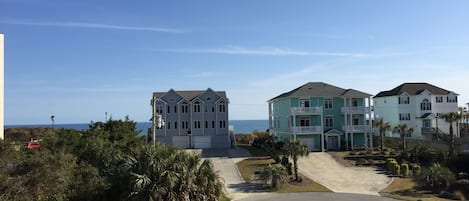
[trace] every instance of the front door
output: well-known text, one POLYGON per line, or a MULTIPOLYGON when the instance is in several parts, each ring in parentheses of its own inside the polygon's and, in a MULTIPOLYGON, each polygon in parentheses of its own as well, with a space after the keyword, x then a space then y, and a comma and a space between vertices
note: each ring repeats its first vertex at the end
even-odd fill
POLYGON ((338 136, 328 136, 327 139, 327 149, 330 150, 338 150, 339 146, 338 141, 338 136))
POLYGON ((431 128, 431 120, 429 119, 423 119, 422 122, 422 127, 425 128, 431 128))

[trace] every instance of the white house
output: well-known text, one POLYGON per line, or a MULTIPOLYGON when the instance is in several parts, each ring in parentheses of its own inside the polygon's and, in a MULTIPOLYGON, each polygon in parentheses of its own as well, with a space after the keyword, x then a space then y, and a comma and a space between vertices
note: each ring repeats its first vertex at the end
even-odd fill
MULTIPOLYGON (((443 114, 453 112, 458 113, 458 94, 448 90, 426 83, 404 83, 388 91, 379 92, 373 99, 374 107, 374 118, 377 119, 381 118, 393 127, 400 124, 405 124, 410 128, 414 129, 414 133, 409 133, 407 137, 416 138, 424 138, 428 134, 433 134, 437 132, 442 133, 449 133, 449 123, 446 122, 441 118, 443 114)), ((400 135, 389 132, 385 135, 397 137, 400 135)))
POLYGON ((229 135, 228 118, 228 105, 229 101, 224 91, 214 91, 210 88, 204 91, 176 91, 172 89, 167 92, 154 92, 151 102, 154 119, 158 115, 160 115, 165 125, 158 129, 156 125, 157 122, 153 121, 155 132, 151 128, 147 136, 148 141, 152 141, 153 134, 156 136, 156 141, 159 142, 172 145, 179 148, 226 148, 231 147, 231 140, 229 135))

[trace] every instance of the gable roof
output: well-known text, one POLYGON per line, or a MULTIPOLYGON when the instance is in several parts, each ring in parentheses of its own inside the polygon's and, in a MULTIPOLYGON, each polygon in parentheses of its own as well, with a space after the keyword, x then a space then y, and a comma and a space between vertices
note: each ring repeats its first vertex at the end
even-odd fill
POLYGON ((269 100, 270 101, 277 99, 288 97, 354 97, 365 98, 373 95, 356 90, 352 89, 345 89, 335 86, 322 82, 310 82, 288 92, 284 93, 269 100))
MULTIPOLYGON (((196 90, 178 91, 174 91, 186 100, 190 101, 198 97, 204 93, 209 89, 205 90, 196 90)), ((225 91, 214 91, 217 95, 225 99, 227 99, 225 91)), ((167 92, 154 92, 153 95, 154 97, 159 98, 163 97, 167 92)), ((171 88, 170 92, 172 90, 171 88)))
POLYGON ((388 91, 382 91, 378 93, 375 97, 375 98, 379 97, 394 96, 399 95, 405 92, 406 93, 410 95, 417 95, 421 93, 426 90, 430 92, 435 95, 447 95, 450 93, 454 93, 454 92, 426 83, 404 83, 388 91))

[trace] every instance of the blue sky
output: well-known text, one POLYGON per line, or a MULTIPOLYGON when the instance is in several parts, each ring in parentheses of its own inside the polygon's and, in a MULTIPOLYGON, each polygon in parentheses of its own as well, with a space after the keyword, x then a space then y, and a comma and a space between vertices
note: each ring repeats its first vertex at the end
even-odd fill
POLYGON ((428 82, 460 94, 460 105, 469 102, 469 26, 469 1, 379 1, 371 0, 301 1, 249 0, 227 1, 220 0, 180 1, 118 1, 0 0, 0 32, 5 33, 5 124, 36 124, 49 123, 51 114, 56 115, 56 123, 84 123, 92 121, 103 120, 106 112, 117 118, 122 118, 127 114, 136 121, 147 121, 151 115, 149 102, 153 91, 207 89, 226 90, 230 99, 230 119, 268 119, 266 100, 311 81, 322 81, 344 88, 352 88, 372 94, 391 89, 404 82, 428 82))

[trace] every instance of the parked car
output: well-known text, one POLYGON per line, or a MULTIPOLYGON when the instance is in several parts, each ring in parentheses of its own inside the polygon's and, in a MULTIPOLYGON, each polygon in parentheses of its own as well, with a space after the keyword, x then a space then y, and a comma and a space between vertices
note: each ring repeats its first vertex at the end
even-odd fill
POLYGON ((26 148, 33 150, 40 149, 41 147, 41 146, 38 142, 33 140, 33 141, 26 142, 24 145, 26 146, 26 148))

